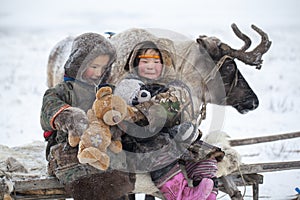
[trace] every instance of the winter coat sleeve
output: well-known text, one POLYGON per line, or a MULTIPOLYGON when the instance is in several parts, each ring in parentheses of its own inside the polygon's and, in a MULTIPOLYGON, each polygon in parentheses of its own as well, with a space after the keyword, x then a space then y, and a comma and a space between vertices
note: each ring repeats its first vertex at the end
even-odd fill
POLYGON ((42 105, 40 117, 40 121, 42 129, 46 131, 53 130, 55 130, 54 121, 55 117, 66 108, 70 107, 72 98, 71 93, 69 87, 67 83, 61 83, 54 87, 47 90, 44 95, 42 105))

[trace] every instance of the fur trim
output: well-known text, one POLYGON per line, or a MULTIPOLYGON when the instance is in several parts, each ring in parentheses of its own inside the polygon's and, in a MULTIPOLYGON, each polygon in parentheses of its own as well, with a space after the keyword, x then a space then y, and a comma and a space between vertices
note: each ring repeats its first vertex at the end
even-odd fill
POLYGON ((215 132, 211 132, 203 138, 203 142, 204 141, 212 145, 220 147, 225 153, 225 155, 222 161, 217 163, 218 169, 217 173, 217 177, 225 176, 233 172, 234 171, 238 170, 239 167, 241 163, 241 159, 240 155, 236 150, 231 147, 228 139, 229 135, 224 132, 218 131, 213 131, 215 132))
MULTIPOLYGON (((110 68, 116 57, 116 53, 115 49, 111 43, 103 36, 99 34, 95 33, 85 33, 75 38, 73 44, 70 56, 69 57, 64 66, 65 71, 65 75, 72 78, 85 82, 82 77, 82 76, 88 65, 91 61, 100 55, 110 55, 110 60, 105 71, 104 75, 107 80, 107 76, 110 72, 110 68)), ((106 80, 102 80, 102 83, 107 81, 106 80)), ((101 84, 100 82, 97 84, 101 84)))

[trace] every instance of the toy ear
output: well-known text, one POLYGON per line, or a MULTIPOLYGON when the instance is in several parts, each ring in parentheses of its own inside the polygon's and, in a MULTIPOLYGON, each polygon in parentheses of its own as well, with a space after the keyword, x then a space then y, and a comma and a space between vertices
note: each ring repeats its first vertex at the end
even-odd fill
POLYGON ((110 87, 106 86, 107 87, 103 87, 98 90, 96 96, 97 99, 100 99, 105 96, 108 95, 112 94, 112 89, 110 87))
POLYGON ((138 102, 141 103, 147 101, 149 101, 151 98, 151 93, 149 91, 145 90, 141 90, 138 95, 138 102))

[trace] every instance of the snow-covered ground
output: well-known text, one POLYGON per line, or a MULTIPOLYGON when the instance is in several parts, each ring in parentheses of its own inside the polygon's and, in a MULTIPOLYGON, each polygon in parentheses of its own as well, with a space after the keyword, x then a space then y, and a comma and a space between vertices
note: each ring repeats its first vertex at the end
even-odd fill
MULTIPOLYGON (((260 99, 260 105, 256 110, 244 115, 240 114, 232 108, 226 108, 224 122, 216 127, 209 120, 213 105, 208 108, 208 119, 201 127, 207 132, 213 129, 220 129, 227 132, 233 139, 300 131, 299 119, 300 115, 300 84, 298 76, 300 75, 300 15, 299 10, 300 2, 296 0, 282 1, 237 0, 221 1, 214 0, 206 1, 182 1, 160 0, 146 1, 131 0, 125 1, 69 0, 0 0, 0 107, 1 111, 0 122, 1 137, 0 144, 6 145, 10 147, 23 145, 35 141, 43 141, 42 132, 39 123, 39 115, 43 94, 46 89, 46 68, 48 56, 53 46, 59 41, 69 35, 76 35, 89 31, 101 33, 108 31, 119 32, 131 27, 154 28, 162 28, 172 30, 186 35, 193 38, 203 35, 215 36, 237 48, 243 44, 234 35, 230 28, 231 23, 235 23, 253 39, 253 45, 257 44, 260 38, 249 26, 254 24, 266 31, 273 43, 268 53, 263 57, 264 61, 262 69, 258 71, 252 67, 238 63, 240 70, 260 99)), ((259 144, 235 148, 243 155, 242 161, 246 163, 300 160, 299 146, 300 138, 265 144, 259 144)), ((264 184, 260 186, 260 193, 261 199, 286 199, 290 196, 296 194, 295 187, 300 187, 300 169, 282 172, 264 173, 264 184)), ((251 188, 247 188, 246 195, 251 195, 251 188)), ((219 199, 229 199, 220 193, 219 199)))

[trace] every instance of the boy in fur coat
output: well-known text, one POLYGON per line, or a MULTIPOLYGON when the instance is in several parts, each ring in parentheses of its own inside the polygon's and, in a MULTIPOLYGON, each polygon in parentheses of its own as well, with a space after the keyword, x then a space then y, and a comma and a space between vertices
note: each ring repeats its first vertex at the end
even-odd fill
POLYGON ((110 75, 111 67, 116 57, 116 51, 110 42, 104 37, 96 33, 86 33, 75 37, 70 55, 64 66, 65 73, 63 82, 47 90, 44 95, 40 118, 41 126, 44 131, 44 136, 48 143, 46 151, 46 157, 48 161, 48 173, 57 177, 66 187, 66 189, 74 199, 98 199, 100 195, 104 199, 116 199, 133 190, 129 175, 130 174, 114 170, 109 170, 104 172, 87 165, 80 164, 77 158, 78 146, 74 148, 68 144, 68 134, 81 136, 88 126, 88 121, 86 113, 89 108, 91 108, 95 98, 96 91, 101 87, 105 85, 110 75))

